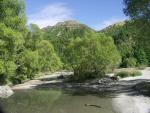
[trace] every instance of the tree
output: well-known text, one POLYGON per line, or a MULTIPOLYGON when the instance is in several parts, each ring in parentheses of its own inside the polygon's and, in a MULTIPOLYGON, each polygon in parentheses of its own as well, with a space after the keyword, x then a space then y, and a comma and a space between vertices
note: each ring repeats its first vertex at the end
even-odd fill
POLYGON ((66 53, 68 63, 72 68, 74 72, 74 75, 84 76, 85 75, 92 75, 101 76, 105 75, 108 70, 113 68, 114 67, 118 64, 120 60, 120 56, 113 41, 111 37, 108 37, 103 34, 98 34, 92 33, 94 34, 86 34, 84 38, 79 38, 73 39, 67 48, 66 53))
POLYGON ((30 24, 28 27, 28 32, 26 37, 25 38, 25 44, 24 44, 26 48, 31 49, 29 50, 35 51, 37 49, 37 45, 43 38, 43 33, 41 29, 36 25, 34 24, 30 24))
POLYGON ((1 84, 2 83, 7 83, 9 79, 10 81, 10 76, 11 78, 14 74, 15 76, 15 72, 17 65, 16 63, 17 59, 17 55, 18 57, 17 53, 20 49, 22 47, 24 40, 23 42, 23 38, 21 34, 21 33, 15 31, 10 28, 6 27, 5 24, 1 23, 0 24, 0 58, 1 62, 4 62, 2 63, 1 64, 1 68, 3 65, 4 73, 1 73, 1 78, 3 78, 3 82, 1 80, 1 84))
POLYGON ((148 64, 148 60, 146 54, 144 50, 140 48, 137 48, 135 52, 134 56, 137 60, 137 65, 147 65, 148 64))
POLYGON ((45 40, 42 40, 42 41, 38 43, 37 48, 37 50, 39 54, 39 62, 41 70, 42 71, 53 71, 57 70, 61 68, 62 64, 60 60, 60 59, 55 52, 53 45, 49 42, 45 40))
POLYGON ((66 55, 65 57, 64 52, 69 43, 70 43, 71 39, 73 39, 77 37, 81 37, 80 38, 84 37, 85 33, 88 32, 92 32, 94 31, 87 26, 83 24, 81 24, 75 21, 64 21, 66 22, 61 22, 56 25, 57 26, 49 27, 49 28, 45 30, 45 35, 44 37, 45 39, 50 41, 54 46, 54 48, 57 53, 61 59, 61 60, 65 65, 66 63, 66 55))
POLYGON ((138 44, 138 47, 143 48, 145 52, 148 59, 150 65, 150 45, 149 47, 150 40, 149 35, 150 37, 150 31, 149 33, 150 29, 150 1, 148 0, 124 0, 125 8, 124 7, 124 12, 127 16, 131 17, 132 21, 133 19, 134 26, 135 26, 137 31, 136 34, 138 38, 137 40, 138 44))
POLYGON ((125 8, 124 9, 124 13, 128 16, 129 16, 135 20, 141 19, 142 20, 148 22, 150 22, 150 1, 148 0, 124 0, 125 8))
POLYGON ((16 73, 18 73, 14 76, 13 76, 12 80, 14 84, 21 83, 22 83, 23 80, 29 79, 33 79, 39 71, 40 67, 39 60, 39 56, 37 51, 26 50, 22 52, 18 59, 19 61, 18 68, 17 66, 16 73))
POLYGON ((4 70, 0 72, 0 75, 4 77, 1 78, 5 78, 1 81, 0 82, 3 83, 7 83, 11 78, 13 76, 17 73, 15 73, 18 63, 18 57, 23 48, 24 38, 26 30, 25 24, 26 20, 24 11, 25 13, 24 6, 24 2, 21 0, 22 1, 16 0, 0 0, 0 13, 1 11, 0 20, 0 53, 1 69, 4 70))
POLYGON ((26 26, 25 28, 26 22, 25 9, 25 5, 24 0, 0 0, 0 11, 1 13, 0 18, 0 22, 5 24, 6 26, 11 28, 11 29, 21 32, 25 32, 26 30, 26 26))

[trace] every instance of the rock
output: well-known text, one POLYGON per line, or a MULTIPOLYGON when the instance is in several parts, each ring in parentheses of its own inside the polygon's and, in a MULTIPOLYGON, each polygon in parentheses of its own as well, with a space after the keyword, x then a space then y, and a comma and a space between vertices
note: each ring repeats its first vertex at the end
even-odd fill
POLYGON ((99 80, 98 82, 101 83, 109 83, 114 81, 110 78, 112 77, 107 77, 109 76, 105 77, 99 80))
POLYGON ((150 96, 150 82, 142 82, 140 83, 139 83, 132 87, 135 89, 135 90, 141 93, 146 94, 150 96))
POLYGON ((14 93, 9 86, 0 86, 0 98, 7 98, 13 94, 14 93))
POLYGON ((61 75, 56 78, 58 79, 64 79, 65 78, 64 75, 61 75))

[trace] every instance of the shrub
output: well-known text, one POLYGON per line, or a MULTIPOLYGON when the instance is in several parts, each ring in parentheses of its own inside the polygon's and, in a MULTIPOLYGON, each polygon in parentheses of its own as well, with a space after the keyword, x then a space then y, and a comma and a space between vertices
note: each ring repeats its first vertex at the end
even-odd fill
POLYGON ((140 70, 144 70, 146 67, 146 65, 138 65, 137 69, 138 68, 140 70))
POLYGON ((78 76, 74 75, 70 75, 66 80, 68 82, 83 82, 87 80, 93 79, 97 77, 95 74, 95 76, 91 74, 87 74, 86 76, 84 75, 78 75, 80 76, 76 75, 78 76))
POLYGON ((124 78, 129 76, 129 73, 126 71, 122 71, 117 73, 114 75, 118 77, 124 78))
POLYGON ((130 73, 130 76, 134 76, 132 77, 137 76, 141 76, 143 74, 139 71, 134 71, 130 73))
POLYGON ((148 60, 145 52, 143 49, 138 49, 138 51, 137 49, 134 55, 134 56, 137 60, 137 64, 138 66, 143 65, 147 65, 148 64, 148 60))
POLYGON ((122 71, 115 74, 115 76, 123 78, 128 77, 133 77, 142 75, 143 74, 139 71, 133 70, 135 71, 122 71))
POLYGON ((136 65, 136 59, 131 57, 127 59, 127 67, 135 67, 136 65))

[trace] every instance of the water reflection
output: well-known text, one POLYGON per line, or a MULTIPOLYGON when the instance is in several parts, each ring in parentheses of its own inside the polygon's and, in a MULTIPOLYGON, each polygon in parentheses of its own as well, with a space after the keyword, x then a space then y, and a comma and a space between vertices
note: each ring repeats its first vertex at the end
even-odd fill
POLYGON ((16 91, 14 95, 7 99, 1 99, 0 102, 2 106, 6 113, 113 113, 112 105, 111 104, 112 98, 103 97, 90 94, 86 94, 86 95, 82 93, 67 93, 60 90, 43 90, 39 89, 41 90, 30 90, 16 91), (101 108, 96 107, 94 106, 101 106, 101 108))

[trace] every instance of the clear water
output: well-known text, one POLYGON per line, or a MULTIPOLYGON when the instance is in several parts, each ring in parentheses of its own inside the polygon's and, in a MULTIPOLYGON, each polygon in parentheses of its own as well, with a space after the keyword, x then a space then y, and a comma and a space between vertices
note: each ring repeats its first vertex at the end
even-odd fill
POLYGON ((112 103, 112 97, 106 96, 105 97, 96 95, 89 94, 71 93, 66 92, 59 90, 25 90, 21 91, 16 91, 15 94, 7 99, 0 99, 0 103, 5 113, 115 113, 113 112, 112 103), (87 106, 84 104, 100 106, 101 108, 93 106, 87 106))

